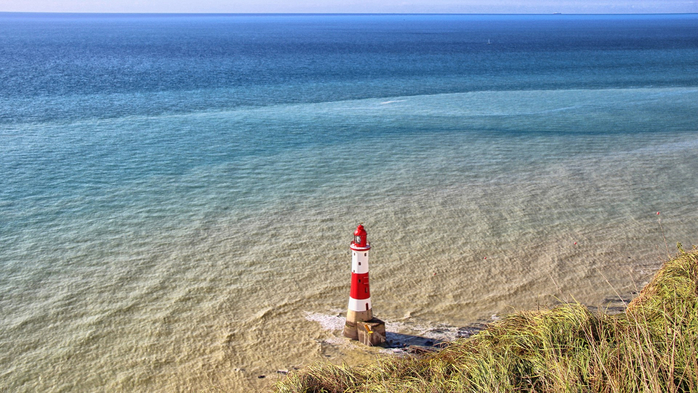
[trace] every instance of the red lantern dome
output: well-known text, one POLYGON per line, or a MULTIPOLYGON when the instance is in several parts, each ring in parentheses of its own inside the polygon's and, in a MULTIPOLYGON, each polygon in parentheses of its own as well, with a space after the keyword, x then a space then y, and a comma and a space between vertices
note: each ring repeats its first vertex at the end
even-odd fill
POLYGON ((351 244, 350 248, 358 250, 365 250, 370 249, 370 244, 367 240, 367 233, 364 228, 362 224, 359 224, 354 234, 354 238, 351 244))

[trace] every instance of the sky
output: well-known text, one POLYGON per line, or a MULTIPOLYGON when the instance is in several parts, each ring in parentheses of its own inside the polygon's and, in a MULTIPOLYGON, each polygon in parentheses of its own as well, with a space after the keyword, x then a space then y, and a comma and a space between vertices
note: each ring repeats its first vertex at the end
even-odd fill
POLYGON ((190 0, 0 0, 0 12, 97 12, 156 13, 541 13, 545 14, 557 12, 566 13, 698 13, 698 0, 498 0, 198 0, 194 1, 190 0))

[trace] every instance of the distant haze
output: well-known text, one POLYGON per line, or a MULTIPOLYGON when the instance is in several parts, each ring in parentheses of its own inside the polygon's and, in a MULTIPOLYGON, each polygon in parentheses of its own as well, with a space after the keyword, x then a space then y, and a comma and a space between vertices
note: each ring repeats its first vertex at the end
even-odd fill
POLYGON ((611 1, 597 0, 586 1, 580 0, 545 0, 524 2, 511 0, 466 0, 462 1, 450 0, 349 0, 345 1, 317 0, 298 0, 294 1, 274 0, 201 0, 197 1, 162 0, 0 0, 0 12, 113 12, 136 13, 512 13, 587 13, 591 14, 648 13, 698 13, 698 0, 611 1))

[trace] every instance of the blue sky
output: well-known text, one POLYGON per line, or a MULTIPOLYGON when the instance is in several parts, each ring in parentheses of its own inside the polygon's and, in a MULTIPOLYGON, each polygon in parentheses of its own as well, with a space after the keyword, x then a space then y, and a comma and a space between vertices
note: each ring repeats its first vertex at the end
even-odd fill
POLYGON ((555 12, 570 13, 698 13, 698 0, 532 0, 528 1, 514 0, 253 0, 118 0, 0 0, 0 12, 138 12, 245 13, 438 13, 551 13, 555 12))

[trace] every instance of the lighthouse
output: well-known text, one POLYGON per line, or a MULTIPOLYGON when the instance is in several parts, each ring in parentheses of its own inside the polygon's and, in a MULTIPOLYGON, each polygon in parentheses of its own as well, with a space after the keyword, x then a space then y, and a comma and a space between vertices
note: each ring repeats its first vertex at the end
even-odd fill
POLYGON ((371 246, 367 238, 367 233, 363 225, 359 224, 354 234, 350 247, 352 255, 351 276, 351 286, 346 321, 344 329, 344 335, 368 345, 379 345, 385 342, 385 323, 373 316, 370 292, 369 269, 369 253, 371 246))

